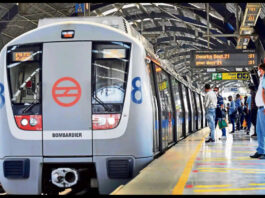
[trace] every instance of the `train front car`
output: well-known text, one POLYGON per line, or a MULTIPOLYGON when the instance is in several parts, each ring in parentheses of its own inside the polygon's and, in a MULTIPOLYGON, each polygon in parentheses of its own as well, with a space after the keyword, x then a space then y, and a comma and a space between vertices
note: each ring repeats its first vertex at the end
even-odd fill
MULTIPOLYGON (((153 139, 152 135, 153 127, 152 103, 149 85, 148 73, 145 63, 145 50, 141 43, 124 32, 105 25, 83 21, 65 21, 42 26, 18 37, 6 45, 1 51, 0 78, 0 158, 2 170, 0 172, 0 181, 7 194, 42 194, 57 193, 71 187, 73 193, 89 191, 96 188, 100 194, 108 194, 120 185, 126 183, 153 159, 153 139)), ((111 20, 120 20, 118 17, 111 20)))

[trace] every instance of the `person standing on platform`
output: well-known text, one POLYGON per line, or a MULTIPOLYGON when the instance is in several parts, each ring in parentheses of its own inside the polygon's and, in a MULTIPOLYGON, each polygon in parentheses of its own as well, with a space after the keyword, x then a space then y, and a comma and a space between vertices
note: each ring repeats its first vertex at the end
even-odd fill
MULTIPOLYGON (((214 90, 215 94, 216 92, 217 98, 217 105, 216 112, 215 125, 215 129, 219 120, 219 122, 221 121, 223 117, 224 105, 223 97, 220 95, 219 91, 219 87, 215 87, 214 90)), ((222 138, 226 138, 226 128, 222 128, 222 138)))
POLYGON ((206 116, 207 121, 210 128, 210 134, 211 134, 210 138, 206 141, 205 141, 206 143, 210 142, 214 142, 215 140, 215 117, 217 102, 217 97, 215 93, 212 90, 210 86, 210 84, 205 84, 205 93, 206 91, 205 102, 206 116))
POLYGON ((240 94, 237 94, 236 96, 235 105, 236 109, 238 113, 237 114, 237 119, 236 117, 237 122, 236 120, 237 126, 237 130, 241 130, 242 128, 242 123, 241 123, 243 111, 242 109, 241 102, 240 94))
MULTIPOLYGON (((248 106, 250 113, 249 119, 252 124, 254 127, 254 134, 250 136, 252 137, 256 137, 257 136, 256 129, 257 113, 257 109, 258 111, 255 100, 256 93, 256 89, 254 85, 250 85, 249 88, 251 92, 251 96, 249 97, 248 102, 249 106, 248 106)), ((250 125, 251 127, 251 124, 250 125)))
POLYGON ((258 90, 256 94, 255 101, 258 109, 257 116, 257 123, 256 130, 258 143, 257 152, 253 155, 249 157, 254 158, 265 159, 265 115, 265 75, 264 77, 265 69, 265 65, 264 63, 258 66, 258 74, 260 78, 258 90))
POLYGON ((247 135, 249 135, 251 126, 251 95, 249 96, 247 96, 246 103, 246 114, 247 128, 247 135))
POLYGON ((228 99, 230 101, 229 114, 228 112, 230 120, 232 124, 232 131, 229 133, 231 134, 235 132, 235 122, 237 111, 236 107, 235 106, 235 102, 232 97, 233 96, 229 96, 228 99))

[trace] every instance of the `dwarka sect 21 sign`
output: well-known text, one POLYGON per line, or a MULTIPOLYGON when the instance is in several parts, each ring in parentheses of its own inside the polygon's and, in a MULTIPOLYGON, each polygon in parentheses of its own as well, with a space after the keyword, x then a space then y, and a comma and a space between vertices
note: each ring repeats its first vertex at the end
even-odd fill
POLYGON ((258 64, 258 55, 255 50, 222 50, 218 51, 212 50, 202 50, 198 51, 196 50, 192 50, 190 55, 190 59, 191 67, 196 68, 221 67, 250 67, 257 66, 258 64))

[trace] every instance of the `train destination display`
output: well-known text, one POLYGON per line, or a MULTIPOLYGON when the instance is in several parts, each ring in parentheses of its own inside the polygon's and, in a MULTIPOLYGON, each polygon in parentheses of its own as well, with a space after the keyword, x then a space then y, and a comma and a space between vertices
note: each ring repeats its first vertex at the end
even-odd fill
POLYGON ((222 50, 218 51, 214 50, 202 50, 198 51, 194 50, 192 51, 191 52, 191 67, 199 68, 218 67, 246 67, 257 66, 258 64, 258 56, 255 50, 222 50))
POLYGON ((212 73, 212 80, 249 80, 250 78, 249 73, 247 72, 225 72, 223 73, 212 73))

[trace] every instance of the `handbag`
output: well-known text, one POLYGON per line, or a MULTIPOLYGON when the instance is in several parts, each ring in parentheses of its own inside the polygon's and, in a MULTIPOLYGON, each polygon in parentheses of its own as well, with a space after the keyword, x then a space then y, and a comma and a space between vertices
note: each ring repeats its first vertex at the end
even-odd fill
POLYGON ((225 119, 220 119, 222 120, 218 121, 218 125, 220 129, 222 129, 228 126, 228 125, 225 119))
POLYGON ((242 127, 247 127, 247 123, 245 118, 242 125, 242 127))

